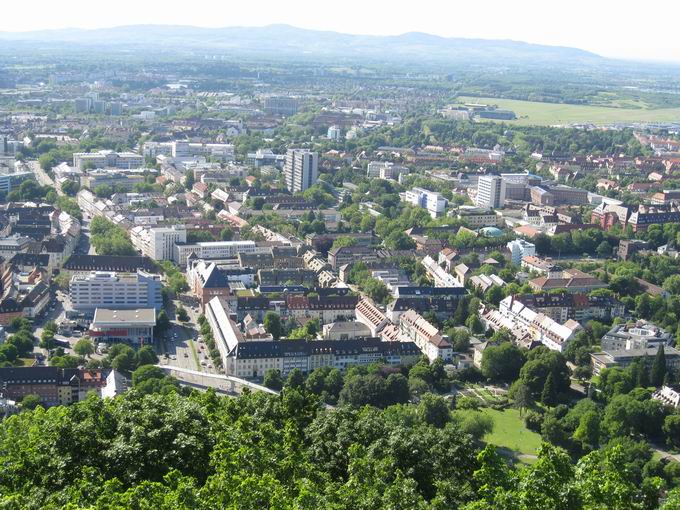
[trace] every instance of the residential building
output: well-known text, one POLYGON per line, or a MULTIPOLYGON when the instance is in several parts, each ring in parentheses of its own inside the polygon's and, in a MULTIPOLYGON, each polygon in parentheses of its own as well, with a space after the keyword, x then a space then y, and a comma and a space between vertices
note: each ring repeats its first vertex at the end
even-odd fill
POLYGON ((472 229, 476 229, 490 226, 495 227, 499 225, 502 219, 493 209, 486 209, 478 207, 464 206, 458 207, 457 215, 457 219, 464 221, 467 226, 472 229))
POLYGON ((673 407, 677 409, 680 407, 680 385, 664 385, 653 393, 652 398, 660 402, 665 406, 673 407))
POLYGON ((501 209, 504 207, 506 190, 506 184, 502 177, 498 175, 481 175, 478 180, 478 185, 476 199, 476 203, 477 207, 485 209, 501 209))
POLYGON ((318 179, 318 153, 305 149, 289 149, 286 154, 286 158, 284 172, 287 189, 292 193, 304 191, 314 185, 318 179))
POLYGON ((99 308, 131 309, 142 308, 154 308, 158 313, 163 305, 161 291, 162 286, 160 275, 146 273, 139 270, 135 273, 93 272, 86 276, 73 276, 70 281, 69 290, 70 301, 74 310, 81 311, 87 311, 99 308))
POLYGON ((603 282, 591 275, 574 268, 565 270, 560 274, 544 276, 529 280, 529 284, 535 291, 547 291, 555 289, 564 289, 568 292, 586 293, 601 288, 606 288, 607 284, 603 282))
POLYGON ((442 359, 445 361, 451 361, 453 354, 453 347, 446 338, 442 336, 439 330, 415 311, 409 310, 401 315, 399 319, 399 328, 400 332, 415 343, 421 351, 431 362, 437 359, 442 359))
POLYGON ((153 345, 153 331, 156 324, 156 310, 152 308, 144 308, 127 310, 110 308, 96 308, 94 318, 87 334, 97 342, 126 343, 137 345, 153 345))
POLYGON ((89 393, 93 391, 101 395, 107 385, 106 372, 101 369, 60 368, 51 366, 34 366, 32 367, 8 367, 0 368, 0 385, 3 389, 3 397, 18 401, 29 395, 36 395, 40 398, 41 404, 47 407, 58 405, 67 405, 85 399, 89 393))
POLYGON ((555 264, 551 259, 546 259, 533 255, 531 255, 522 257, 521 262, 521 267, 527 270, 536 272, 543 275, 558 277, 562 275, 563 270, 560 266, 555 264))
POLYGON ((440 265, 436 263, 434 259, 428 255, 422 259, 421 263, 423 264, 428 275, 434 283, 435 287, 461 287, 462 285, 453 275, 445 271, 440 265))
POLYGON ((356 306, 355 312, 356 320, 369 328, 371 332, 371 336, 377 336, 382 329, 389 324, 389 321, 384 313, 377 308, 370 300, 363 298, 356 306))
POLYGON ((209 301, 215 297, 228 297, 231 293, 228 279, 225 273, 213 262, 209 262, 195 258, 190 256, 187 262, 187 283, 190 289, 200 302, 201 307, 204 307, 209 301))

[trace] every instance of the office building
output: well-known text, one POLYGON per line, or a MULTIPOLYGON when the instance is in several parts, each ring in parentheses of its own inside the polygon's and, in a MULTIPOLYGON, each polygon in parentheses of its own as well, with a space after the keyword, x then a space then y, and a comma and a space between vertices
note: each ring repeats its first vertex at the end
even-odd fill
POLYGON ((73 153, 73 166, 79 170, 84 170, 86 166, 93 168, 109 168, 130 169, 144 167, 144 157, 138 154, 131 152, 117 152, 109 150, 102 150, 97 152, 81 153, 73 153))
POLYGON ((315 184, 318 178, 318 153, 305 149, 288 149, 286 156, 285 167, 284 171, 287 189, 293 193, 306 190, 315 184))
MULTIPOLYGON (((183 225, 172 225, 174 226, 154 227, 144 227, 140 226, 132 228, 130 232, 130 237, 133 245, 144 255, 154 260, 173 260, 175 255, 175 247, 176 243, 186 243, 186 227, 183 225)), ((182 264, 186 264, 186 258, 182 264)))
POLYGON ((403 197, 405 201, 421 208, 426 209, 432 218, 435 218, 444 215, 448 202, 440 193, 427 190, 422 188, 415 187, 410 190, 406 191, 403 197))
POLYGON ((134 274, 130 273, 123 273, 94 271, 86 276, 73 276, 70 281, 69 292, 72 307, 78 311, 86 311, 98 308, 115 308, 120 309, 143 308, 154 308, 157 312, 162 308, 161 283, 160 275, 138 271, 134 274))
POLYGON ((173 248, 173 255, 171 258, 182 267, 186 266, 188 257, 193 253, 198 259, 213 260, 235 258, 241 253, 264 253, 271 250, 271 246, 259 246, 253 241, 245 240, 247 241, 230 241, 200 242, 188 244, 178 242, 173 248))
POLYGON ((264 104, 264 110, 267 114, 285 116, 291 116, 296 114, 298 110, 298 102, 296 98, 279 96, 265 97, 264 104))
POLYGON ((153 330, 156 324, 156 310, 151 308, 124 310, 109 308, 96 308, 94 315, 94 319, 87 334, 96 342, 127 343, 135 345, 142 345, 153 344, 153 330))
POLYGON ((504 205, 506 197, 506 182, 501 176, 495 175, 484 175, 479 177, 476 200, 476 205, 481 208, 490 209, 501 209, 504 205))
POLYGON ((507 247, 511 254, 511 261, 514 265, 519 266, 522 262, 522 258, 527 257, 534 256, 536 252, 535 245, 526 241, 522 239, 517 239, 512 241, 507 244, 507 247))

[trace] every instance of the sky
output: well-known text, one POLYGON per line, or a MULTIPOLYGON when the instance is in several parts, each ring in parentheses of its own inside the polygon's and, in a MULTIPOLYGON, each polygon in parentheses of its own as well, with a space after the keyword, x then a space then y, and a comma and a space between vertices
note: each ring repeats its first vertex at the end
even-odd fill
POLYGON ((648 4, 623 0, 438 0, 150 0, 118 0, 105 2, 89 0, 32 0, 28 3, 12 1, 3 2, 0 12, 0 31, 24 31, 71 28, 101 28, 123 25, 144 24, 189 25, 209 27, 240 26, 262 26, 270 24, 288 24, 303 28, 334 31, 357 34, 392 35, 416 31, 451 37, 518 40, 533 43, 577 47, 609 57, 680 62, 680 45, 677 34, 680 17, 680 0, 662 0, 648 4))

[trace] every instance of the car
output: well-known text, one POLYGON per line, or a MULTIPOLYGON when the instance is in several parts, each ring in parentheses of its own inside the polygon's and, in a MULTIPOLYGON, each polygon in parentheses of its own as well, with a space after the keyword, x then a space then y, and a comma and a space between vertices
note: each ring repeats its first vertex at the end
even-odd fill
POLYGON ((200 362, 201 366, 206 366, 207 364, 208 363, 204 360, 203 360, 200 362))
POLYGON ((175 355, 171 355, 170 358, 172 360, 177 360, 177 356, 175 355))
POLYGON ((212 369, 213 367, 214 366, 210 363, 208 363, 207 366, 207 368, 212 369))
POLYGON ((188 353, 185 352, 183 355, 185 358, 188 358, 188 353))

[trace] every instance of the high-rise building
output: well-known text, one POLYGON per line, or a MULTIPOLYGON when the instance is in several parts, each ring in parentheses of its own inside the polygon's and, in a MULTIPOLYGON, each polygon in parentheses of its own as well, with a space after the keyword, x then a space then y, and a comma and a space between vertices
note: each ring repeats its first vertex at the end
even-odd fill
POLYGON ((485 175, 479 177, 476 201, 476 206, 489 209, 494 209, 503 208, 505 202, 506 188, 506 184, 502 177, 495 175, 485 175))
POLYGON ((317 182, 318 176, 318 153, 305 149, 289 149, 286 154, 285 171, 284 169, 286 184, 289 191, 294 192, 304 191, 312 186, 317 182))

